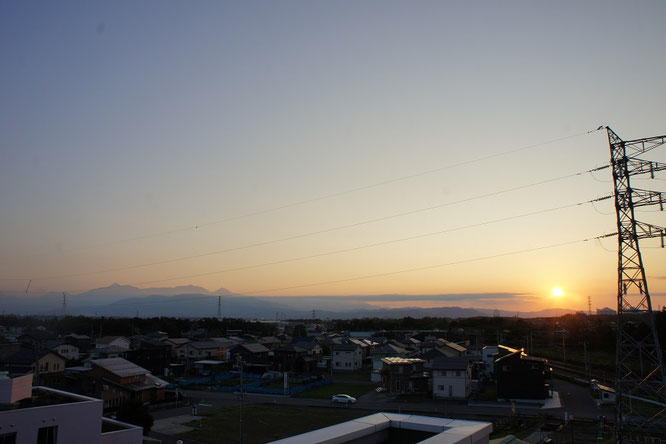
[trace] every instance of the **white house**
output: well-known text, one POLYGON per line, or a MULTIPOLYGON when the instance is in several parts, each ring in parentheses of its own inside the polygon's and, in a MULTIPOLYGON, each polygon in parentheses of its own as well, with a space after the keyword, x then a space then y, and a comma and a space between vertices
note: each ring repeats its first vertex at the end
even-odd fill
POLYGON ((60 355, 68 360, 79 360, 79 349, 77 346, 70 344, 64 343, 53 347, 52 346, 51 350, 56 352, 60 355))
POLYGON ((466 358, 441 358, 434 361, 432 369, 432 376, 433 398, 448 399, 467 399, 471 393, 471 382, 472 378, 471 369, 471 362, 466 358))
POLYGON ((486 375, 490 375, 494 374, 494 362, 497 356, 498 352, 498 346, 485 346, 482 350, 482 360, 484 364, 485 370, 486 375))
POLYGON ((31 387, 32 374, 17 378, 0 378, 0 442, 20 444, 49 443, 89 443, 112 444, 142 444, 143 428, 102 417, 103 407, 102 400, 44 387, 31 387))
POLYGON ((363 353, 362 348, 357 344, 350 343, 348 344, 334 344, 331 348, 333 370, 340 370, 351 371, 359 369, 362 367, 363 353))

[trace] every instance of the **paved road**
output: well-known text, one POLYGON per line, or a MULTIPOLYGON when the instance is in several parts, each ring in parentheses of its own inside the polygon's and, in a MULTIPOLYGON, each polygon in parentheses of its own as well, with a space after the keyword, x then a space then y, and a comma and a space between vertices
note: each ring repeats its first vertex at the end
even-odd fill
MULTIPOLYGON (((391 396, 373 391, 359 398, 357 403, 353 405, 335 405, 326 399, 294 398, 269 395, 247 394, 244 400, 245 404, 267 404, 314 407, 363 409, 374 412, 379 411, 414 412, 435 414, 454 417, 462 419, 473 419, 488 420, 512 415, 510 406, 499 406, 495 407, 483 406, 469 406, 464 402, 450 402, 431 400, 415 403, 395 401, 391 396)), ((182 390, 183 395, 187 397, 188 402, 197 404, 198 412, 226 407, 238 406, 240 402, 234 394, 229 393, 189 390, 182 390)), ((192 413, 192 405, 187 406, 151 412, 156 419, 160 419, 192 413)), ((517 412, 526 415, 537 415, 546 411, 532 408, 517 407, 517 412)), ((555 417, 562 417, 562 409, 555 409, 547 411, 555 417)))
POLYGON ((554 379, 553 382, 556 390, 560 393, 560 397, 565 410, 575 418, 586 419, 596 419, 599 415, 604 415, 609 418, 609 410, 605 410, 597 406, 595 401, 590 392, 589 388, 563 380, 558 379, 554 379))

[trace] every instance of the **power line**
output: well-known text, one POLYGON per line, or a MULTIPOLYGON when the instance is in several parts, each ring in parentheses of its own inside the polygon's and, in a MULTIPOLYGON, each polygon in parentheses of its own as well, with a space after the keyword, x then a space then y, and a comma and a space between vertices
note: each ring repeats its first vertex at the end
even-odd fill
MULTIPOLYGON (((201 228, 278 211, 319 201, 341 196, 419 177, 471 164, 528 150, 574 138, 597 132, 604 128, 601 126, 596 129, 583 132, 522 147, 471 159, 439 167, 362 186, 281 205, 212 221, 200 224, 186 226, 158 232, 122 239, 98 243, 87 246, 62 250, 66 252, 79 251, 96 247, 147 239, 187 231, 197 230, 201 228)), ((44 253, 36 253, 32 255, 40 255, 44 253)))
POLYGON ((521 214, 464 226, 437 231, 370 244, 342 249, 321 253, 269 262, 202 273, 191 275, 132 283, 128 285, 140 285, 206 276, 269 266, 310 259, 348 252, 396 243, 424 238, 438 235, 492 224, 555 211, 563 209, 570 208, 611 198, 613 196, 606 196, 604 197, 582 202, 521 214))
POLYGON ((595 237, 544 246, 487 256, 435 265, 413 268, 377 274, 360 276, 332 281, 312 283, 294 286, 261 290, 249 292, 244 292, 245 295, 294 289, 322 285, 326 285, 353 281, 393 275, 439 268, 490 259, 531 252, 547 249, 579 243, 606 237, 614 236, 615 233, 595 237))
MULTIPOLYGON (((179 257, 146 263, 108 269, 62 275, 50 276, 38 278, 32 278, 32 280, 53 280, 114 272, 178 262, 186 260, 205 257, 274 244, 355 227, 428 211, 472 201, 517 191, 578 176, 608 168, 609 164, 598 167, 566 175, 514 187, 454 201, 403 212, 381 217, 310 232, 257 243, 199 254, 179 257)), ((27 280, 30 278, 23 278, 20 280, 27 280)), ((9 278, 15 280, 18 278, 9 278)))
MULTIPOLYGON (((576 244, 614 236, 618 233, 612 233, 599 236, 537 247, 492 255, 426 266, 399 270, 375 274, 358 276, 349 278, 285 287, 259 290, 248 292, 244 292, 238 296, 270 292, 279 291, 323 285, 341 283, 387 276, 414 272, 440 268, 502 257, 527 253, 564 246, 576 244)), ((195 296, 190 298, 172 299, 156 301, 146 301, 138 304, 144 304, 177 302, 207 299, 213 302, 215 296, 195 296)), ((114 303, 114 306, 137 305, 136 301, 126 303, 114 303)))

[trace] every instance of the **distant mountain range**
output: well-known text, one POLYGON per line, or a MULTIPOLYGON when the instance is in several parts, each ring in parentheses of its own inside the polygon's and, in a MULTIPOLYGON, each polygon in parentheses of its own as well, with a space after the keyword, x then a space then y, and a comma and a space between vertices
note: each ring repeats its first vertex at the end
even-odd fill
MULTIPOLYGON (((217 315, 218 299, 221 303, 221 312, 223 317, 262 319, 289 318, 311 318, 313 309, 317 318, 337 318, 344 319, 364 317, 399 318, 410 316, 415 318, 430 317, 462 318, 494 315, 492 309, 444 306, 435 308, 406 307, 402 308, 380 308, 367 301, 417 299, 419 296, 381 295, 357 296, 298 296, 276 297, 252 297, 233 293, 223 287, 213 292, 197 286, 186 286, 142 289, 125 285, 113 284, 107 287, 99 288, 76 294, 67 294, 67 314, 94 316, 137 316, 213 317, 217 315)), ((63 311, 62 293, 51 292, 35 295, 11 292, 0 292, 0 309, 3 313, 41 315, 60 315, 63 311)), ((559 316, 574 312, 574 310, 557 308, 533 312, 500 311, 501 316, 516 316, 526 318, 559 316)), ((466 295, 428 295, 427 299, 447 301, 464 300, 466 295)), ((503 297, 501 292, 494 297, 503 297)))

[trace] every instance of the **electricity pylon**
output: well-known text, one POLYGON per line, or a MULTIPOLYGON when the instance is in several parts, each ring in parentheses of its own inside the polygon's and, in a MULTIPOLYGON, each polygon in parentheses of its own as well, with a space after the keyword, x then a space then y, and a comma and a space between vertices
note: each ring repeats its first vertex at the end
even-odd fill
POLYGON ((663 358, 657 334, 651 300, 639 244, 640 239, 660 237, 663 248, 666 230, 661 227, 635 220, 635 207, 658 205, 663 209, 666 197, 663 193, 631 188, 630 176, 649 173, 653 178, 656 171, 666 170, 666 164, 644 160, 636 157, 666 143, 666 136, 662 136, 623 141, 607 126, 614 183, 618 234, 618 297, 616 359, 616 443, 632 443, 636 437, 654 434, 663 434, 666 429, 666 372, 663 366, 663 358))

